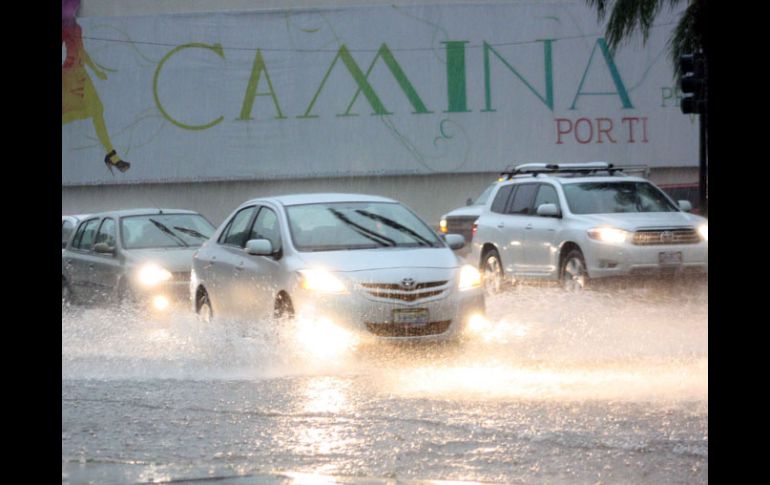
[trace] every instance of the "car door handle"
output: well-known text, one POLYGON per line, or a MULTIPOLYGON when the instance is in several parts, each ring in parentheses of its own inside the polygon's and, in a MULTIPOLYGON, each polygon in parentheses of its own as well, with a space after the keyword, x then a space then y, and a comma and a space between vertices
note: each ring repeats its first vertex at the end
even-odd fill
POLYGON ((89 264, 88 267, 90 269, 94 269, 94 265, 93 264, 89 264))
POLYGON ((242 262, 237 266, 235 268, 236 271, 240 271, 244 269, 244 263, 242 262))
POLYGON ((504 224, 505 223, 500 222, 502 223, 498 223, 497 227, 501 229, 505 227, 504 224))
POLYGON ((525 227, 526 231, 527 230, 533 229, 531 228, 533 227, 531 223, 526 226, 525 227))

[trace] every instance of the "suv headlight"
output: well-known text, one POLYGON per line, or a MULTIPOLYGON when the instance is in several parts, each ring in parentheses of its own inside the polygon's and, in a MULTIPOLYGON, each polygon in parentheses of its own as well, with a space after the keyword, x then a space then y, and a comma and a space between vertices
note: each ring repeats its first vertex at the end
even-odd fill
POLYGON ((463 291, 481 287, 481 274, 477 269, 470 265, 463 265, 460 270, 458 285, 458 290, 463 291))
POLYGON ((698 232, 703 239, 704 241, 708 241, 708 224, 704 224, 698 227, 698 232))
POLYGON ((621 243, 626 241, 630 233, 627 231, 621 229, 609 227, 600 227, 596 228, 588 229, 587 233, 590 238, 598 241, 610 243, 621 243))
POLYGON ((339 294, 348 292, 342 281, 331 273, 325 270, 317 269, 306 269, 299 271, 300 277, 300 286, 304 289, 311 291, 323 293, 335 293, 339 294))
POLYGON ((152 287, 157 285, 172 278, 172 274, 167 270, 154 263, 148 263, 140 267, 138 274, 138 280, 143 286, 152 287))
POLYGON ((439 228, 441 233, 447 233, 448 231, 447 221, 446 218, 442 218, 439 223, 439 228))

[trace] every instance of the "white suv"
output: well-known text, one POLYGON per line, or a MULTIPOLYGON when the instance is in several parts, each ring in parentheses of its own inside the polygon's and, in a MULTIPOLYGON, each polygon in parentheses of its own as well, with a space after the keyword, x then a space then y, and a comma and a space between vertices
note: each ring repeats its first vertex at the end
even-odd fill
POLYGON ((583 164, 522 164, 506 174, 508 180, 498 183, 476 223, 471 250, 471 261, 477 261, 484 272, 488 290, 497 291, 503 282, 522 278, 559 279, 567 289, 582 289, 589 279, 616 276, 677 273, 708 273, 708 226, 706 218, 685 212, 691 208, 688 201, 675 202, 653 184, 643 178, 629 176, 603 161, 583 164))

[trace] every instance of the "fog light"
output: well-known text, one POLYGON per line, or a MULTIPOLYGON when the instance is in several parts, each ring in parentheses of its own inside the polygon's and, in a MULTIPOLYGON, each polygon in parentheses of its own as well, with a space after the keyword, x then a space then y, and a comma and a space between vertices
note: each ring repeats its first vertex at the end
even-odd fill
POLYGON ((164 296, 155 296, 152 301, 153 307, 157 310, 162 311, 166 309, 169 305, 170 303, 168 299, 164 296))

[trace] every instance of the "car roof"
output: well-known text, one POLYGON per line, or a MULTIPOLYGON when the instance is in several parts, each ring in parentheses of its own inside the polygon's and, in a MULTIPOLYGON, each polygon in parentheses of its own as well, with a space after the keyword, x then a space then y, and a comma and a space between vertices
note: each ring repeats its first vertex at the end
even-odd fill
POLYGON ((384 197, 371 195, 361 194, 335 193, 305 193, 303 194, 293 194, 267 197, 252 199, 245 202, 242 205, 261 202, 271 202, 286 206, 306 204, 321 203, 350 202, 375 202, 398 203, 396 200, 384 197))
POLYGON ((112 216, 113 217, 124 217, 149 215, 172 214, 193 214, 198 215, 198 213, 194 211, 180 209, 160 208, 136 208, 134 209, 127 209, 101 212, 88 215, 84 218, 92 218, 112 216))

